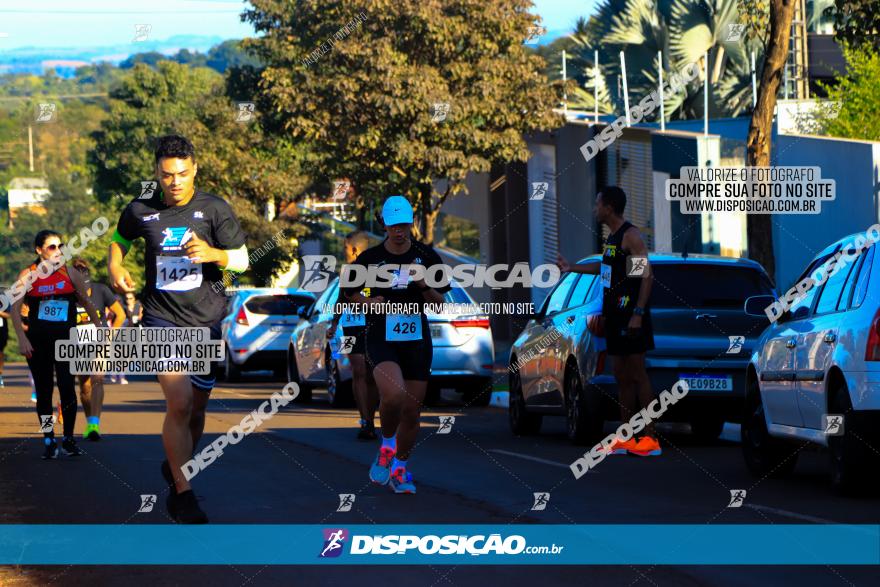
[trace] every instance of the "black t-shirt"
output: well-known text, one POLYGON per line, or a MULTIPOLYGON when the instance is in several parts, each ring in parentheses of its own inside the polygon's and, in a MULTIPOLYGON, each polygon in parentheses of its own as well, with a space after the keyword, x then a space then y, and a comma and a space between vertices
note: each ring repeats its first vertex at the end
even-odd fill
MULTIPOLYGON (((109 287, 101 283, 90 282, 86 284, 87 289, 90 290, 89 298, 101 317, 106 317, 107 310, 118 300, 112 292, 109 287)), ((91 322, 87 312, 84 307, 77 305, 77 325, 91 324, 91 322)))
MULTIPOLYGON (((413 240, 409 249, 404 253, 397 255, 388 251, 383 242, 362 252, 352 264, 368 268, 372 266, 380 267, 387 264, 400 265, 423 265, 426 269, 444 263, 431 246, 413 240)), ((387 304, 417 304, 421 308, 422 338, 431 338, 427 320, 423 307, 425 302, 423 292, 410 279, 404 286, 393 287, 389 284, 385 286, 371 286, 369 298, 382 296, 387 304)), ((368 311, 366 315, 366 323, 369 336, 385 335, 386 331, 386 315, 368 311)), ((344 287, 345 296, 350 296, 363 290, 365 287, 344 287)), ((447 280, 444 285, 433 289, 442 294, 452 289, 447 280)), ((400 274, 399 268, 396 274, 400 274)))
POLYGON ((198 190, 185 206, 165 206, 162 193, 159 189, 152 197, 132 201, 123 212, 117 227, 118 234, 129 242, 142 237, 145 242, 146 281, 142 297, 144 312, 170 321, 179 326, 209 326, 222 319, 226 305, 221 268, 215 263, 192 263, 187 259, 184 246, 194 233, 212 247, 224 250, 237 249, 245 244, 245 236, 231 207, 224 199, 198 190))

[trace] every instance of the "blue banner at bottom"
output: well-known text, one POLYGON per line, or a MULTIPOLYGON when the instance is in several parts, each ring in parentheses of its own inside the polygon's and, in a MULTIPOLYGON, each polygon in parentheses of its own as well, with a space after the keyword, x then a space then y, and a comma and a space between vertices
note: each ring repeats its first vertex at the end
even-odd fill
POLYGON ((593 565, 880 565, 880 525, 459 525, 419 524, 415 525, 229 525, 182 526, 176 525, 0 525, 0 564, 45 565, 380 565, 461 564, 593 565), (82 536, 89 536, 89 548, 82 548, 82 536))

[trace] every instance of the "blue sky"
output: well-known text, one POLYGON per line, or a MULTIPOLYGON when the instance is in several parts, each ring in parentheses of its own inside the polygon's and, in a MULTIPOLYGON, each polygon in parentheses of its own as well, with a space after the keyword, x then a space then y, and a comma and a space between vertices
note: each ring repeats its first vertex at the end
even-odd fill
MULTIPOLYGON (((130 1, 84 0, 0 0, 0 34, 0 50, 24 47, 91 47, 130 43, 134 36, 135 24, 151 24, 150 39, 162 40, 175 35, 190 35, 219 36, 225 38, 240 38, 253 34, 250 25, 240 22, 239 15, 246 4, 240 0, 134 0, 130 1)), ((578 16, 586 16, 593 12, 596 0, 533 0, 547 30, 571 29, 578 16)))

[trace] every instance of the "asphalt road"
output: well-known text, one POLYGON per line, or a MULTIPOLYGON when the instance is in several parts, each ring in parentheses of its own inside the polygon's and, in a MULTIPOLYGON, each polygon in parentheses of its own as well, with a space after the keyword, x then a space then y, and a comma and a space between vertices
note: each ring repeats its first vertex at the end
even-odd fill
MULTIPOLYGON (((709 445, 693 441, 685 427, 661 426, 664 454, 659 458, 611 457, 577 481, 567 466, 586 450, 567 443, 562 420, 546 418, 541 436, 514 438, 507 427, 506 411, 499 408, 464 409, 453 402, 423 413, 421 439, 409 463, 419 495, 399 496, 369 483, 366 474, 377 444, 355 440, 357 417, 353 410, 331 409, 320 391, 311 404, 291 404, 194 478, 194 487, 213 524, 498 524, 705 524, 880 523, 880 498, 841 498, 829 492, 824 452, 804 448, 794 475, 786 479, 753 479, 744 467, 734 429, 726 429, 723 439, 709 445), (336 512, 341 492, 357 495, 351 512, 336 512), (551 494, 545 511, 532 511, 535 491, 551 494), (451 433, 437 434, 439 416, 456 416, 451 433), (730 509, 730 490, 747 490, 744 506, 730 509)), ((41 446, 24 365, 7 366, 5 388, 0 389, 0 524, 171 524, 163 506, 166 493, 158 468, 163 458, 160 436, 164 405, 157 383, 144 381, 108 386, 101 443, 80 443, 88 454, 78 459, 40 460, 41 446), (157 494, 158 504, 151 513, 138 513, 142 494, 157 494)), ((0 585, 194 585, 331 585, 346 581, 397 581, 412 585, 482 585, 489 581, 511 585, 738 585, 742 584, 877 585, 879 568, 819 565, 808 567, 686 567, 682 566, 484 567, 451 566, 363 567, 269 567, 229 565, 208 567, 170 566, 61 566, 0 568, 0 585)), ((284 384, 257 377, 238 385, 220 384, 211 398, 203 444, 224 433, 284 384)), ((81 432, 85 420, 80 412, 76 431, 81 432)), ((89 536, 82 535, 82 549, 89 549, 89 536)))

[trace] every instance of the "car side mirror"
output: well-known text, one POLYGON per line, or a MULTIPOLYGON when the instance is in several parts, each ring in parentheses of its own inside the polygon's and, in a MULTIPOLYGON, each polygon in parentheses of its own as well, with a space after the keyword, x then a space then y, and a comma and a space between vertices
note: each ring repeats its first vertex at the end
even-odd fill
POLYGON ((745 301, 744 306, 744 312, 750 316, 770 318, 771 314, 776 319, 783 315, 784 311, 781 305, 775 297, 770 295, 757 295, 748 297, 745 301))
POLYGON ((308 315, 308 311, 309 307, 305 306, 300 306, 297 308, 296 315, 300 318, 306 318, 308 315))

